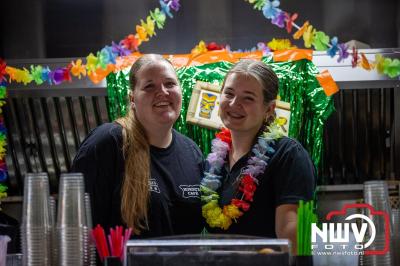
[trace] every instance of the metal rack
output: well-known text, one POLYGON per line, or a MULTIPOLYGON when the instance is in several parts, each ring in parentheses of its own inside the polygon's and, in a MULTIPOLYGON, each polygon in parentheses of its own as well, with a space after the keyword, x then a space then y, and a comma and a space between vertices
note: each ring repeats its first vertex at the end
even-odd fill
MULTIPOLYGON (((334 98, 336 110, 327 121, 324 134, 324 155, 320 175, 324 185, 343 184, 360 184, 365 181, 375 179, 400 180, 400 165, 396 162, 400 161, 400 80, 380 75, 374 70, 368 71, 361 68, 351 68, 351 57, 339 64, 323 52, 314 54, 313 62, 321 70, 327 68, 340 88, 339 93, 335 94, 334 98)), ((377 53, 393 58, 400 58, 400 48, 394 49, 374 49, 358 50, 365 54, 368 59, 374 60, 377 53)))
MULTIPOLYGON (((320 70, 328 69, 342 90, 334 96, 336 111, 327 121, 324 139, 325 150, 320 175, 326 181, 322 184, 345 184, 360 183, 370 179, 400 179, 400 173, 400 153, 400 81, 379 75, 374 71, 369 72, 360 68, 352 68, 350 58, 339 64, 323 52, 314 52, 313 62, 320 70)), ((85 78, 71 83, 64 83, 57 86, 49 86, 48 84, 24 86, 16 83, 9 84, 7 102, 3 107, 8 143, 6 160, 10 177, 9 182, 9 195, 20 195, 23 182, 22 177, 27 172, 48 172, 50 179, 50 188, 52 192, 56 190, 58 183, 57 177, 62 172, 68 172, 79 144, 91 129, 108 120, 106 83, 94 84, 85 78)), ((47 65, 52 68, 64 66, 76 58, 62 58, 64 59, 8 60, 9 65, 28 68, 32 64, 47 65)), ((400 48, 394 49, 375 49, 361 50, 369 59, 373 59, 376 53, 395 58, 400 58, 400 48)))

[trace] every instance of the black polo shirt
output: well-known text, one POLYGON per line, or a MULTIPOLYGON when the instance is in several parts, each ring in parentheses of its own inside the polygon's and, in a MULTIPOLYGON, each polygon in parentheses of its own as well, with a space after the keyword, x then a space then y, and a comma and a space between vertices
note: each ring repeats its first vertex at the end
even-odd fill
MULTIPOLYGON (((220 233, 240 234, 267 237, 276 238, 275 229, 275 211, 278 206, 284 204, 296 204, 301 200, 312 200, 315 187, 315 168, 307 152, 300 143, 295 140, 286 137, 282 137, 276 144, 272 146, 275 150, 264 173, 257 177, 260 181, 259 185, 255 193, 249 210, 235 222, 226 230, 210 228, 210 232, 220 233)), ((223 181, 223 185, 218 192, 221 196, 220 201, 221 206, 230 204, 231 199, 236 196, 240 198, 241 194, 237 194, 237 188, 240 183, 236 180, 247 165, 248 158, 251 154, 251 152, 238 160, 230 171, 227 163, 222 171, 223 181)))
MULTIPOLYGON (((150 237, 165 236, 177 234, 196 234, 202 231, 204 224, 201 214, 201 206, 199 190, 199 185, 203 169, 203 160, 202 153, 194 142, 173 129, 172 143, 166 149, 150 146, 151 168, 151 176, 149 180, 150 190, 149 212, 148 214, 149 230, 142 232, 141 237, 150 237)), ((106 123, 93 130, 82 144, 74 160, 72 171, 84 173, 86 191, 91 195, 93 224, 100 224, 106 228, 123 225, 121 214, 121 186, 124 174, 124 162, 122 150, 122 127, 116 123, 106 123)))

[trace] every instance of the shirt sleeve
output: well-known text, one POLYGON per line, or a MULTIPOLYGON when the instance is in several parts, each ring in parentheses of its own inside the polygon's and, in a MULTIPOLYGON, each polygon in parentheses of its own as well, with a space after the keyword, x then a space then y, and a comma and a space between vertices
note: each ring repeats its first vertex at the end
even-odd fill
POLYGON ((315 168, 307 151, 297 142, 293 140, 289 140, 288 146, 285 151, 284 154, 279 162, 279 166, 276 172, 275 185, 275 195, 277 206, 284 204, 296 204, 301 200, 307 201, 312 200, 315 188, 315 168))
POLYGON ((115 138, 111 133, 111 129, 107 127, 100 127, 91 132, 89 136, 84 141, 80 147, 73 162, 72 171, 83 173, 85 182, 85 191, 90 194, 93 222, 93 226, 100 224, 107 228, 111 222, 110 213, 111 215, 113 189, 115 189, 115 184, 116 162, 118 151, 118 144, 115 138))

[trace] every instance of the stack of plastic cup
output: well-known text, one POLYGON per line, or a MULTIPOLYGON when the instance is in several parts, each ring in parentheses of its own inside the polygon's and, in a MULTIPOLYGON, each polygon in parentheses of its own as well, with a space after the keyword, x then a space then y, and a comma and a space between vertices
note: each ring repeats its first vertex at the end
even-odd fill
POLYGON ((88 252, 85 256, 85 265, 91 266, 95 266, 96 264, 96 248, 94 242, 90 240, 90 232, 93 227, 91 210, 91 206, 90 195, 86 192, 84 196, 85 201, 86 219, 87 227, 88 231, 86 235, 87 236, 87 240, 85 242, 88 246, 84 249, 88 252))
POLYGON ((392 217, 393 229, 392 244, 391 248, 393 257, 393 265, 400 265, 400 210, 398 209, 392 209, 392 217))
MULTIPOLYGON (((394 255, 394 265, 400 265, 400 218, 400 207, 399 205, 399 209, 393 210, 392 211, 393 232, 394 233, 393 240, 393 249, 391 249, 395 251, 393 253, 394 255)), ((399 187, 399 192, 398 197, 400 201, 400 185, 399 187)))
POLYGON ((51 233, 53 228, 51 222, 51 216, 49 208, 49 183, 47 173, 30 173, 25 176, 24 189, 24 195, 21 231, 21 237, 23 257, 23 265, 31 266, 36 265, 42 266, 51 265, 51 237, 52 237, 51 233))
MULTIPOLYGON (((391 209, 389 196, 388 191, 387 182, 380 180, 376 181, 368 181, 364 183, 364 201, 369 204, 377 211, 382 211, 386 212, 389 216, 389 220, 390 220, 388 225, 385 224, 385 220, 383 216, 371 214, 368 210, 366 215, 371 219, 375 226, 376 230, 376 234, 375 239, 371 245, 366 250, 384 250, 385 245, 388 240, 389 242, 393 232, 391 229, 392 227, 391 218, 391 209), (385 226, 390 228, 390 234, 389 240, 385 239, 385 226)), ((363 257, 363 265, 371 266, 374 265, 384 266, 388 266, 392 265, 392 252, 390 251, 383 255, 369 255, 363 257)), ((371 231, 369 231, 369 236, 371 235, 371 231)))
POLYGON ((18 253, 19 254, 7 254, 6 259, 6 266, 20 266, 24 265, 22 263, 23 255, 18 253))
POLYGON ((58 207, 57 226, 58 249, 59 261, 58 265, 64 266, 71 265, 77 266, 84 265, 85 261, 85 247, 87 246, 88 236, 87 221, 85 208, 84 191, 84 182, 82 174, 74 173, 69 174, 62 174, 60 178, 58 207))
POLYGON ((58 265, 58 247, 56 229, 56 201, 54 197, 52 196, 49 197, 50 219, 50 222, 52 227, 51 238, 51 247, 52 265, 58 265))
POLYGON ((0 266, 6 266, 7 248, 8 242, 11 240, 9 236, 5 235, 0 235, 0 266))

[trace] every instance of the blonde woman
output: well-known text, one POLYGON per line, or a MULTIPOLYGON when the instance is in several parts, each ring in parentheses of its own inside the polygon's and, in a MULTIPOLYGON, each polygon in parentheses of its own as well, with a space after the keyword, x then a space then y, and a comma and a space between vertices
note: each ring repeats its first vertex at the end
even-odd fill
POLYGON ((220 115, 223 123, 228 130, 222 131, 212 143, 213 152, 208 156, 205 176, 202 181, 203 207, 203 214, 212 232, 250 235, 274 238, 281 238, 290 239, 296 251, 296 235, 297 209, 299 200, 308 200, 312 199, 315 186, 315 176, 314 167, 306 150, 296 140, 283 136, 278 126, 273 123, 274 119, 275 100, 278 92, 278 79, 275 73, 264 63, 254 60, 242 60, 232 67, 226 76, 222 86, 222 91, 220 105, 220 115))
POLYGON ((125 225, 133 228, 135 234, 144 237, 164 236, 178 234, 200 233, 203 227, 201 212, 199 185, 202 173, 202 154, 195 143, 172 128, 180 114, 182 97, 180 85, 172 65, 160 55, 144 55, 135 62, 130 71, 130 110, 126 117, 119 119, 112 123, 106 123, 93 130, 80 147, 73 164, 73 171, 83 173, 85 177, 85 186, 91 197, 94 225, 100 224, 107 228, 117 225, 125 225))

